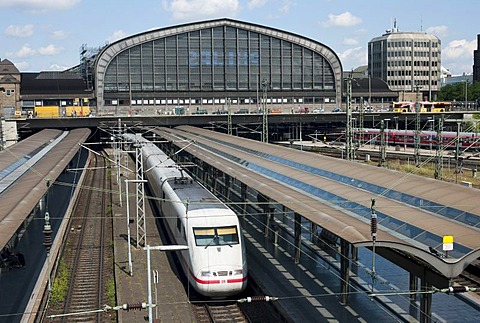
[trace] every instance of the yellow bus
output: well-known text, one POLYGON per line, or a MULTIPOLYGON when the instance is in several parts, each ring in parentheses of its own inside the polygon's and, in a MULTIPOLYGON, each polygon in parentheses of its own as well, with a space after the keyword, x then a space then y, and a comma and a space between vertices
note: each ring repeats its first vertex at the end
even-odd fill
MULTIPOLYGON (((451 111, 452 106, 451 102, 445 101, 423 101, 418 103, 420 108, 420 112, 446 112, 451 111)), ((412 112, 416 112, 416 107, 417 103, 409 101, 399 101, 392 103, 392 108, 393 112, 402 113, 412 112)))

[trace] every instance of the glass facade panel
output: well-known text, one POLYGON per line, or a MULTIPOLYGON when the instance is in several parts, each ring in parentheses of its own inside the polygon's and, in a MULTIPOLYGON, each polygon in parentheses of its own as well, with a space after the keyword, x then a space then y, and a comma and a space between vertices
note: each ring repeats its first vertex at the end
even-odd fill
POLYGON ((270 64, 271 68, 271 78, 270 85, 272 89, 277 90, 281 90, 281 72, 282 74, 281 65, 282 67, 281 60, 281 40, 275 38, 271 38, 271 60, 270 64))
POLYGON ((117 75, 118 88, 119 92, 123 92, 127 91, 127 93, 130 89, 129 82, 130 84, 129 73, 129 57, 128 52, 126 52, 121 55, 119 55, 117 60, 118 64, 117 75))
POLYGON ((154 87, 155 91, 165 91, 166 86, 165 77, 165 39, 161 39, 153 42, 153 49, 154 53, 153 57, 154 71, 154 87))
POLYGON ((153 60, 153 43, 150 42, 142 45, 141 49, 142 58, 141 62, 142 66, 141 70, 142 76, 142 87, 143 91, 154 91, 154 83, 153 60))
POLYGON ((111 62, 108 69, 106 74, 105 75, 105 92, 116 92, 118 91, 117 72, 117 58, 114 58, 111 62))
POLYGON ((178 34, 146 42, 127 49, 119 53, 112 59, 105 72, 105 93, 130 92, 135 93, 150 92, 183 91, 203 92, 208 91, 248 91, 255 92, 262 89, 261 83, 266 80, 269 84, 269 91, 294 90, 335 90, 335 80, 333 71, 329 63, 323 56, 292 42, 246 30, 229 26, 222 26, 178 34))

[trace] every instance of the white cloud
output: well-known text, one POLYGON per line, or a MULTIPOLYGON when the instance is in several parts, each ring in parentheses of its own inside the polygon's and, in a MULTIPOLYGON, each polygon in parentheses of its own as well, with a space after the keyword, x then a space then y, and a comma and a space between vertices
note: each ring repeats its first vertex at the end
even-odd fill
POLYGON ((367 29, 361 28, 357 30, 353 33, 356 35, 363 35, 367 34, 367 29))
POLYGON ((362 19, 353 15, 349 12, 348 11, 337 15, 329 14, 328 17, 328 21, 324 22, 323 26, 328 27, 336 27, 334 26, 343 27, 347 27, 356 25, 361 23, 362 19))
POLYGON ((283 14, 288 14, 292 6, 295 5, 294 1, 290 0, 284 0, 279 9, 279 12, 283 14))
POLYGON ((267 0, 250 0, 249 2, 248 0, 247 7, 249 9, 253 9, 262 7, 269 1, 267 0))
POLYGON ((15 67, 20 71, 25 71, 29 69, 30 68, 30 64, 27 62, 23 61, 21 62, 14 62, 15 67))
POLYGON ((477 47, 477 43, 475 39, 471 41, 463 39, 460 40, 455 40, 448 43, 447 46, 442 49, 442 65, 449 69, 454 75, 458 75, 464 73, 472 73, 473 57, 473 52, 477 47))
POLYGON ((343 69, 346 71, 354 69, 358 67, 359 66, 368 64, 367 63, 367 54, 364 48, 360 47, 354 47, 356 48, 351 48, 346 50, 343 52, 338 54, 342 63, 343 69))
POLYGON ((464 57, 473 57, 473 52, 476 48, 476 40, 468 41, 463 39, 461 40, 455 40, 448 43, 446 47, 442 51, 442 58, 453 59, 464 57))
POLYGON ((0 0, 0 7, 9 7, 20 8, 29 11, 35 11, 58 10, 62 10, 69 9, 76 5, 76 4, 82 0, 0 0))
POLYGON ((49 56, 53 56, 59 54, 62 50, 63 52, 63 48, 57 47, 55 45, 51 44, 45 47, 42 47, 38 49, 38 53, 41 55, 49 56))
POLYGON ((121 30, 116 30, 118 31, 114 31, 111 35, 107 37, 107 41, 110 43, 112 43, 118 40, 126 37, 127 35, 127 33, 125 31, 121 30))
POLYGON ((23 45, 21 49, 20 49, 16 52, 7 52, 7 56, 16 57, 21 58, 30 57, 36 54, 36 52, 35 50, 31 48, 29 44, 24 44, 26 45, 23 45))
POLYGON ((48 70, 57 71, 63 71, 69 68, 70 67, 60 65, 58 64, 54 64, 50 65, 50 66, 48 70))
POLYGON ((59 40, 64 39, 67 37, 67 33, 65 31, 59 30, 51 33, 50 38, 53 39, 59 40))
POLYGON ((357 45, 359 44, 358 40, 357 40, 353 38, 345 38, 342 43, 345 45, 354 46, 352 45, 357 45))
POLYGON ((443 37, 447 35, 448 33, 448 27, 444 25, 440 25, 442 26, 433 26, 426 29, 426 31, 428 34, 432 34, 438 37, 443 37))
POLYGON ((63 49, 64 48, 58 47, 54 46, 56 45, 51 44, 45 47, 40 47, 38 50, 33 48, 28 44, 24 44, 18 51, 14 52, 8 52, 7 51, 6 56, 12 57, 23 58, 31 57, 37 55, 51 56, 59 54, 63 49))
POLYGON ((34 29, 34 25, 32 24, 28 24, 26 25, 9 25, 5 30, 5 34, 9 36, 18 37, 29 37, 33 35, 34 29))
POLYGON ((164 9, 172 14, 174 19, 183 21, 188 20, 194 20, 227 16, 236 16, 239 6, 239 0, 172 0, 170 1, 164 1, 163 4, 164 9))

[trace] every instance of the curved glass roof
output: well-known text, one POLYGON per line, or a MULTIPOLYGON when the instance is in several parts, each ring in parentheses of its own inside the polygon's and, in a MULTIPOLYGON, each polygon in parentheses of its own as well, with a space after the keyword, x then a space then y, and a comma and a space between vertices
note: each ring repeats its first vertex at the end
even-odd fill
POLYGON ((127 94, 131 92, 154 93, 185 91, 197 92, 206 91, 239 91, 256 91, 262 88, 262 82, 267 81, 269 85, 269 91, 315 91, 333 96, 337 102, 341 102, 342 76, 341 63, 337 55, 328 47, 316 41, 291 33, 259 25, 228 19, 214 20, 187 24, 150 31, 123 39, 106 47, 98 56, 95 70, 96 94, 99 107, 103 107, 105 94, 119 92, 127 94))

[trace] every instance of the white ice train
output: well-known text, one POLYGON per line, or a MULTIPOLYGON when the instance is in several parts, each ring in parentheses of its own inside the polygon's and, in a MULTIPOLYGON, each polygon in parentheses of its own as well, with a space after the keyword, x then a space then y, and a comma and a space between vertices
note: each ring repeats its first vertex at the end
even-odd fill
POLYGON ((143 167, 146 172, 145 176, 152 191, 155 196, 158 207, 167 224, 167 230, 174 244, 188 245, 189 249, 180 253, 180 259, 184 272, 193 288, 204 296, 215 298, 224 298, 242 292, 247 286, 247 267, 245 246, 238 218, 234 212, 204 187, 195 181, 159 148, 154 144, 139 135, 125 134, 126 140, 130 142, 138 141, 142 148, 143 167))

